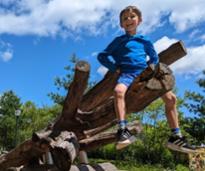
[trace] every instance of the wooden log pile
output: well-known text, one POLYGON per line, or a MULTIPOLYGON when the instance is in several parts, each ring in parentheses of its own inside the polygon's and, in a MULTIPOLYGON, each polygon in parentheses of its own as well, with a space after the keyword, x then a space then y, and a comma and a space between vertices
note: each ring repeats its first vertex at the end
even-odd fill
MULTIPOLYGON (((119 73, 117 72, 114 73, 108 72, 102 80, 91 89, 85 93, 89 76, 90 67, 88 63, 84 61, 81 61, 76 64, 74 79, 70 86, 64 102, 62 113, 56 121, 49 125, 44 130, 34 133, 31 139, 24 142, 8 153, 0 156, 0 171, 4 171, 11 167, 18 167, 23 165, 24 167, 21 171, 28 171, 45 170, 51 167, 50 170, 56 170, 67 171, 73 168, 72 164, 74 160, 78 155, 80 150, 88 151, 106 144, 116 142, 116 130, 109 132, 103 132, 107 129, 116 124, 116 117, 114 109, 114 103, 113 90, 117 80, 119 73), (50 166, 39 162, 41 157, 48 152, 51 153, 53 159, 54 165, 50 166)), ((160 63, 154 76, 153 74, 155 70, 151 67, 149 67, 136 79, 129 89, 126 95, 126 107, 128 113, 137 112, 141 111, 152 102, 173 88, 174 84, 174 78, 171 71, 167 66, 186 55, 186 51, 181 40, 159 54, 160 59, 160 63)), ((141 127, 139 123, 135 122, 128 128, 134 133, 138 133, 141 131, 141 127)), ((94 169, 97 170, 97 165, 94 169)), ((102 166, 105 167, 106 163, 102 166)))

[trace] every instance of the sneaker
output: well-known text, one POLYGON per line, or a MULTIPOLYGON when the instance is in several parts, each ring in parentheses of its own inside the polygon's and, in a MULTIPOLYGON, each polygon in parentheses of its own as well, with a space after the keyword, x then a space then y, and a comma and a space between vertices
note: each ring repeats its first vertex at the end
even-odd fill
POLYGON ((195 147, 188 144, 185 137, 181 137, 176 135, 175 136, 171 135, 169 139, 167 145, 168 148, 174 151, 177 151, 185 153, 192 153, 196 152, 196 148, 195 147))
POLYGON ((135 143, 136 138, 137 137, 133 136, 127 128, 123 129, 118 129, 117 134, 117 141, 118 141, 116 145, 116 149, 119 150, 126 147, 127 146, 133 143, 134 141, 135 143))

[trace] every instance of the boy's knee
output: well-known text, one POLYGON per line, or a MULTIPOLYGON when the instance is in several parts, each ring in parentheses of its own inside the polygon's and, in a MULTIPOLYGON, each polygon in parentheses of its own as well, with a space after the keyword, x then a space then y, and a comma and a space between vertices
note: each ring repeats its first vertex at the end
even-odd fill
POLYGON ((176 95, 174 93, 170 92, 169 92, 165 94, 162 98, 165 103, 167 106, 171 106, 176 105, 177 101, 176 95))
POLYGON ((115 97, 122 98, 124 98, 126 91, 127 90, 125 90, 120 87, 115 87, 114 91, 115 97))

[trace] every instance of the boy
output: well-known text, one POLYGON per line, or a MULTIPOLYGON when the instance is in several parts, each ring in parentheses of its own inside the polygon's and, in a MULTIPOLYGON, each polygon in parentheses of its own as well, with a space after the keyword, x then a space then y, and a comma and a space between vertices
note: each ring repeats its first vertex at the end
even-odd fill
MULTIPOLYGON (((125 119, 126 110, 125 105, 125 95, 128 88, 134 80, 147 66, 146 56, 148 55, 150 59, 148 63, 155 66, 158 62, 158 56, 151 42, 145 37, 141 35, 137 34, 137 28, 142 20, 142 16, 140 11, 137 7, 133 6, 129 6, 121 11, 120 16, 120 25, 125 30, 125 34, 121 36, 114 39, 103 52, 99 53, 98 58, 101 64, 108 68, 111 71, 115 72, 116 70, 120 70, 120 75, 114 90, 115 100, 115 109, 117 117, 119 121, 119 128, 117 134, 118 141, 116 146, 117 150, 123 148, 135 141, 136 138, 132 135, 126 127, 127 122, 125 119), (109 59, 110 55, 113 58, 114 62, 109 59)), ((194 152, 195 149, 191 146, 187 144, 185 138, 181 134, 178 121, 178 113, 176 107, 176 97, 171 90, 162 96, 162 100, 164 101, 165 105, 165 110, 167 119, 172 133, 167 143, 167 147, 173 150, 187 153, 194 152)))
POLYGON ((101 64, 108 68, 109 70, 114 72, 119 68, 120 75, 114 90, 115 101, 115 110, 117 117, 119 121, 119 128, 117 134, 118 142, 116 148, 119 149, 123 148, 128 145, 135 141, 135 137, 131 135, 129 131, 126 127, 127 122, 125 119, 126 110, 125 107, 125 95, 128 88, 137 76, 143 71, 147 68, 147 63, 146 58, 147 54, 150 58, 149 64, 157 65, 158 61, 158 56, 154 48, 152 43, 145 37, 137 34, 137 26, 141 23, 142 19, 140 10, 134 6, 129 6, 120 12, 120 25, 125 30, 125 34, 121 36, 114 39, 103 52, 99 53, 98 58, 101 64), (109 59, 111 55, 114 61, 114 62, 109 59))

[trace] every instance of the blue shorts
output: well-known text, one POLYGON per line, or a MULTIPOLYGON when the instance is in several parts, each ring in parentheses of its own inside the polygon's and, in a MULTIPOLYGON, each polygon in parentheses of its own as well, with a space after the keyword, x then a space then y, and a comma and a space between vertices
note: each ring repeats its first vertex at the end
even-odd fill
POLYGON ((117 84, 123 84, 128 87, 132 84, 136 77, 140 75, 140 72, 136 73, 121 73, 117 81, 117 84))

